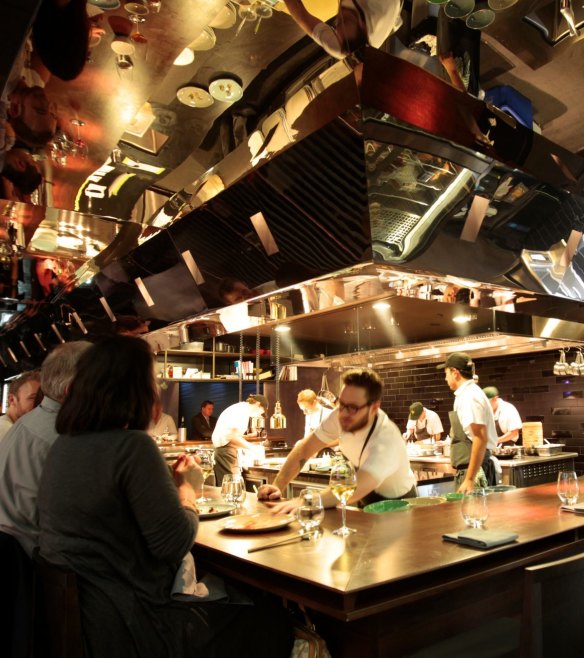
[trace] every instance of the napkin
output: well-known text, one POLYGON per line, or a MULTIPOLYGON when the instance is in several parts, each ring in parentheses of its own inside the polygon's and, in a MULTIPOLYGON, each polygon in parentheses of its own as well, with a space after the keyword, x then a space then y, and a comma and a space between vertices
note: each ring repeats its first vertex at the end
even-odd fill
POLYGON ((183 557, 176 574, 171 591, 172 598, 182 599, 183 597, 206 598, 209 594, 209 590, 205 584, 197 581, 194 559, 190 552, 183 557))
POLYGON ((563 505, 562 504, 561 509, 565 511, 568 511, 580 514, 584 514, 584 503, 577 503, 573 505, 563 505))
POLYGON ((460 532, 444 534, 443 537, 444 540, 483 549, 487 549, 506 544, 516 541, 519 536, 515 533, 504 531, 477 529, 471 529, 460 532))

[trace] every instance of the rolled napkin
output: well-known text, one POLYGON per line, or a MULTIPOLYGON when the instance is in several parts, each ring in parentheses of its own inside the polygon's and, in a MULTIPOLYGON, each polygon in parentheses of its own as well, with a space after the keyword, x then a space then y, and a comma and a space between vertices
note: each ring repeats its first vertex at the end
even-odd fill
POLYGON ((577 503, 573 505, 563 505, 562 504, 561 509, 565 511, 568 511, 580 514, 584 514, 584 503, 577 503))
POLYGON ((444 540, 483 549, 487 549, 514 542, 519 536, 515 533, 505 531, 478 529, 471 529, 456 533, 448 533, 443 535, 444 540))
POLYGON ((205 584, 197 581, 194 559, 190 552, 183 557, 176 574, 171 592, 171 596, 176 599, 183 599, 186 597, 205 598, 209 596, 209 590, 205 584))

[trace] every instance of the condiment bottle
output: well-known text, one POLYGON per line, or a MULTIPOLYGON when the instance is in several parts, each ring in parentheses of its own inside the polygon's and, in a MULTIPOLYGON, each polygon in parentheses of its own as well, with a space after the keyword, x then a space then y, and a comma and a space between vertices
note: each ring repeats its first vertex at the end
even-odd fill
POLYGON ((178 429, 178 440, 179 442, 183 442, 187 440, 187 429, 185 423, 184 417, 181 417, 181 421, 179 426, 178 429))

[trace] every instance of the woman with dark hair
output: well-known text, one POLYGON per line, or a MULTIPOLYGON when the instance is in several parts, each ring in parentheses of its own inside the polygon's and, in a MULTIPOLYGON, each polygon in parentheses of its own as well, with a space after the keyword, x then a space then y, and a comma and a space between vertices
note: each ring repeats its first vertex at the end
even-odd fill
POLYGON ((196 494, 187 477, 193 458, 181 458, 173 468, 174 482, 157 447, 146 431, 157 403, 152 357, 147 342, 130 336, 111 336, 92 346, 78 361, 76 376, 55 423, 60 435, 49 453, 43 473, 38 500, 41 532, 40 554, 50 562, 73 570, 78 576, 86 658, 178 658, 203 655, 208 658, 238 655, 272 658, 289 655, 291 644, 288 622, 275 605, 258 612, 258 604, 242 605, 208 601, 185 603, 171 598, 171 586, 182 559, 193 545, 198 523, 195 502, 196 494))

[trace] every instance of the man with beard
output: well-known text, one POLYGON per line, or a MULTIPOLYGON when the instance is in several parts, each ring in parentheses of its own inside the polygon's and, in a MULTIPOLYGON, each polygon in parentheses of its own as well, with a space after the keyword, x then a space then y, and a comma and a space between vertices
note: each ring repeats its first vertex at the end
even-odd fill
POLYGON ((16 188, 16 192, 23 197, 19 200, 24 200, 38 188, 42 181, 42 177, 39 166, 29 152, 21 148, 13 148, 5 154, 5 163, 0 175, 3 179, 7 179, 16 188))
MULTIPOLYGON (((295 478, 305 463, 327 445, 339 439, 341 452, 357 471, 357 486, 354 494, 347 504, 358 503, 362 506, 378 500, 415 497, 415 478, 410 467, 406 448, 399 429, 380 408, 382 392, 382 383, 378 375, 370 369, 354 369, 343 374, 338 406, 311 435, 297 442, 272 485, 263 485, 258 492, 258 499, 277 500, 285 490, 289 482, 295 478)), ((298 499, 274 504, 275 511, 287 513, 298 505, 298 499)), ((334 507, 338 502, 328 487, 321 494, 324 507, 334 507)))

